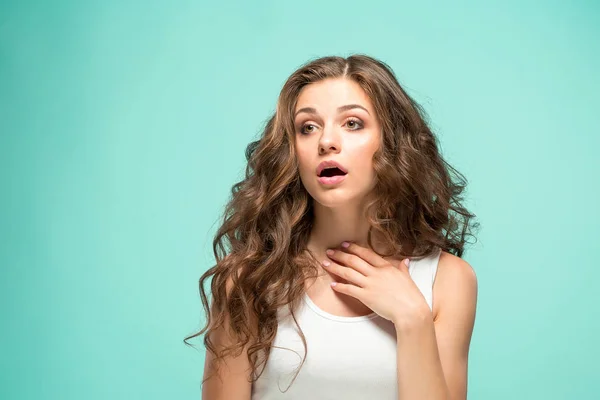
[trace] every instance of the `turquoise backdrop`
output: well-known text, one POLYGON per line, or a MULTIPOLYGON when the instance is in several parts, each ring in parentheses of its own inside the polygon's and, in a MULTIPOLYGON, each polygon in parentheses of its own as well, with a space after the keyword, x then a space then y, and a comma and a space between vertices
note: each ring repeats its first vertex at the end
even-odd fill
POLYGON ((408 2, 404 1, 285 1, 229 2, 104 0, 96 1, 4 1, 0 7, 0 239, 2 335, 0 390, 1 399, 199 399, 205 352, 200 339, 193 350, 181 341, 203 325, 197 282, 200 274, 213 264, 211 241, 232 184, 243 176, 245 146, 256 137, 274 108, 281 85, 293 70, 312 57, 366 53, 389 63, 404 86, 428 111, 444 157, 469 179, 466 203, 481 224, 478 240, 463 257, 475 268, 479 281, 478 313, 470 352, 469 398, 487 400, 592 399, 600 392, 598 373, 600 325, 598 321, 599 182, 600 4, 593 1, 408 2))

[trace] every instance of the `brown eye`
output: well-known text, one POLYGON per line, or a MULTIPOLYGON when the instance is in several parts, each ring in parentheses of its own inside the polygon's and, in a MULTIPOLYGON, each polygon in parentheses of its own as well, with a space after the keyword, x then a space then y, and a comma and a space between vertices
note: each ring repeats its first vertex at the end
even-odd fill
POLYGON ((305 132, 305 128, 309 127, 313 127, 314 129, 314 125, 310 124, 306 124, 302 126, 300 130, 300 133, 303 134, 312 133, 310 132, 305 132))
POLYGON ((355 119, 351 119, 346 122, 346 124, 353 130, 358 130, 362 128, 363 126, 360 120, 355 119), (350 125, 351 124, 353 125, 350 125), (357 128, 354 128, 355 127, 357 128))

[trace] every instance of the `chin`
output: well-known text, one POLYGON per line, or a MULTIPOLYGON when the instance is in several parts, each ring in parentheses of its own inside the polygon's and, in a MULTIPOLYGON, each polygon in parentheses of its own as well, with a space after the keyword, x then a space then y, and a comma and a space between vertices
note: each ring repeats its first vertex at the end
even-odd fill
POLYGON ((346 189, 339 188, 333 189, 327 189, 316 187, 308 191, 313 200, 323 206, 329 208, 339 208, 348 205, 349 202, 353 202, 362 196, 357 196, 357 194, 346 189))

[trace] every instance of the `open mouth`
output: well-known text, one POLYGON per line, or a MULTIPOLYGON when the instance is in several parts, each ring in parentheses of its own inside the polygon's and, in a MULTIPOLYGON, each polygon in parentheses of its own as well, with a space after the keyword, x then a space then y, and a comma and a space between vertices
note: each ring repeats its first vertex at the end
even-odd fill
POLYGON ((341 170, 337 167, 329 167, 331 168, 327 168, 323 169, 319 175, 319 177, 326 177, 343 176, 347 174, 341 170))
POLYGON ((341 170, 337 167, 330 167, 322 170, 319 175, 318 180, 321 184, 330 186, 331 185, 336 185, 342 182, 345 178, 347 173, 341 170))

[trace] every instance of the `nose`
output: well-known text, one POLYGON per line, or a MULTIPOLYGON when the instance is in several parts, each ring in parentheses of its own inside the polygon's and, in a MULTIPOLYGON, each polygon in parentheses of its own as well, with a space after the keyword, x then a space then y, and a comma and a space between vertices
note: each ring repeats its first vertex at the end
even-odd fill
POLYGON ((341 146, 339 136, 331 129, 324 129, 322 134, 319 140, 319 154, 321 155, 330 152, 338 152, 341 150, 341 146))

